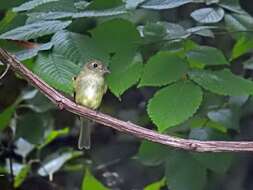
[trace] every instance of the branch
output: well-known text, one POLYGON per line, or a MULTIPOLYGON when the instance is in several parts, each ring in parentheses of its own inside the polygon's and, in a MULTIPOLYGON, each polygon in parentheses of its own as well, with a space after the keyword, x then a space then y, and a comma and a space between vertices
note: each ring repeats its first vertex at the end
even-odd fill
POLYGON ((13 70, 23 76, 29 83, 37 88, 55 104, 61 109, 65 109, 71 112, 80 116, 85 117, 103 125, 125 133, 133 135, 139 138, 144 139, 172 147, 187 150, 199 152, 253 152, 253 142, 247 141, 203 141, 179 138, 167 135, 161 134, 152 130, 147 129, 132 123, 128 121, 126 122, 110 116, 87 108, 82 106, 78 105, 71 100, 65 97, 34 74, 15 58, 11 56, 8 52, 0 48, 0 61, 8 65, 8 63, 13 70))

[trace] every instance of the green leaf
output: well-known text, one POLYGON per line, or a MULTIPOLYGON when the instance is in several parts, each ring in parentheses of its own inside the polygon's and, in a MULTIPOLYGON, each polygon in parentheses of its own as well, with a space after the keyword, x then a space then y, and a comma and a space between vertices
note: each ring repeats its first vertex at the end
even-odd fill
POLYGON ((15 105, 11 105, 2 112, 0 114, 0 131, 4 129, 9 123, 16 109, 16 106, 15 105))
POLYGON ((46 82, 50 85, 54 87, 59 90, 61 90, 67 93, 71 94, 73 90, 72 81, 72 77, 73 77, 78 74, 79 70, 80 72, 80 67, 79 67, 72 62, 64 58, 63 56, 55 54, 48 54, 50 55, 40 53, 33 68, 33 71, 46 82))
POLYGON ((233 155, 230 153, 191 153, 194 159, 196 159, 201 164, 205 167, 213 171, 214 172, 221 174, 225 174, 226 172, 230 167, 233 159, 233 155))
POLYGON ((142 4, 141 5, 142 8, 158 10, 167 9, 175 8, 183 5, 186 4, 193 2, 193 0, 148 0, 142 4))
POLYGON ((139 55, 134 56, 130 54, 130 55, 126 53, 121 53, 123 54, 117 54, 113 57, 110 65, 110 69, 111 73, 107 77, 107 82, 110 89, 117 97, 119 97, 129 88, 133 85, 137 83, 141 75, 143 67, 142 60, 141 56, 139 55))
POLYGON ((165 184, 165 179, 164 178, 160 180, 150 184, 146 186, 145 186, 144 190, 160 190, 162 186, 163 187, 165 184))
POLYGON ((114 16, 119 15, 127 13, 127 12, 124 6, 117 6, 119 7, 109 8, 111 9, 97 10, 87 10, 76 13, 75 13, 71 16, 74 18, 91 17, 97 17, 114 16))
POLYGON ((203 190, 206 183, 207 177, 207 172, 205 167, 204 167, 193 158, 190 153, 184 152, 179 152, 174 151, 174 153, 169 155, 171 156, 167 159, 166 168, 166 174, 167 184, 168 188, 170 188, 174 190, 203 190))
POLYGON ((15 176, 14 181, 14 187, 17 188, 21 186, 24 181, 27 177, 31 169, 31 165, 29 164, 27 165, 23 165, 21 169, 17 175, 15 176))
POLYGON ((233 48, 232 53, 232 59, 235 59, 246 53, 252 52, 253 50, 253 38, 245 37, 247 36, 243 36, 238 40, 237 41, 233 48))
POLYGON ((48 50, 52 48, 53 44, 49 42, 50 43, 40 44, 39 44, 33 48, 30 48, 26 49, 16 52, 15 51, 15 56, 21 61, 29 59, 34 57, 37 56, 37 55, 39 51, 48 50))
POLYGON ((64 136, 68 134, 69 132, 69 128, 65 128, 58 130, 54 130, 50 131, 48 134, 47 133, 43 143, 39 146, 40 149, 44 147, 50 143, 57 138, 61 136, 64 136))
POLYGON ((222 20, 225 14, 224 9, 220 8, 202 8, 197 10, 196 10, 191 13, 191 17, 195 20, 200 23, 216 23, 222 20))
POLYGON ((197 47, 188 51, 186 55, 187 57, 187 59, 191 65, 191 66, 195 66, 200 65, 198 66, 213 65, 228 65, 229 63, 226 59, 222 52, 220 50, 213 47, 205 46, 197 46, 197 47))
POLYGON ((140 147, 138 152, 137 157, 142 163, 148 166, 155 166, 160 165, 164 162, 167 157, 170 150, 169 149, 169 148, 163 145, 155 143, 148 141, 143 141, 140 147))
POLYGON ((0 22, 0 33, 2 33, 14 19, 17 15, 17 14, 11 11, 8 11, 5 15, 5 16, 0 22))
POLYGON ((85 174, 82 184, 81 190, 93 190, 91 189, 96 190, 110 190, 106 187, 101 183, 93 176, 92 175, 89 171, 88 168, 85 173, 85 174))
POLYGON ((99 25, 93 30, 91 31, 92 35, 93 38, 98 46, 102 48, 105 52, 110 53, 127 52, 125 51, 135 52, 141 40, 139 33, 136 28, 134 24, 126 20, 120 19, 115 19, 103 23, 99 25))
POLYGON ((188 65, 186 61, 178 56, 167 51, 163 51, 165 52, 160 52, 155 55, 148 60, 147 64, 145 64, 143 73, 139 86, 160 86, 164 85, 169 84, 178 80, 183 77, 186 73, 188 68, 188 65))
POLYGON ((41 143, 43 139, 44 133, 46 129, 45 127, 47 123, 46 121, 43 121, 47 116, 42 117, 40 114, 30 113, 26 114, 25 114, 18 118, 17 122, 16 137, 16 138, 20 138, 21 137, 26 140, 32 144, 37 144, 41 143))
POLYGON ((105 52, 101 50, 93 39, 87 36, 79 34, 66 31, 60 31, 55 34, 52 38, 52 42, 54 45, 54 52, 65 57, 65 58, 79 64, 80 65, 82 65, 87 62, 94 59, 98 59, 102 61, 107 64, 108 64, 109 56, 105 52))
POLYGON ((23 40, 26 40, 33 39, 46 35, 48 35, 56 32, 65 28, 72 23, 70 22, 72 21, 42 21, 38 23, 28 24, 24 26, 19 27, 12 30, 4 33, 0 35, 0 39, 23 40))
POLYGON ((55 2, 60 0, 31 0, 31 1, 24 3, 21 5, 17 7, 13 8, 14 13, 15 12, 18 12, 30 10, 40 5, 45 4, 51 2, 55 2))
POLYGON ((196 26, 194 27, 188 28, 186 31, 192 34, 193 34, 205 37, 209 37, 214 38, 214 34, 211 30, 211 29, 216 28, 218 27, 210 26, 196 26))
POLYGON ((192 80, 197 83, 205 89, 217 94, 222 95, 226 95, 237 96, 253 94, 253 82, 240 77, 235 75, 230 71, 228 69, 224 69, 224 70, 215 71, 199 70, 194 70, 189 72, 189 75, 192 80))
POLYGON ((200 88, 193 83, 189 81, 181 81, 169 86, 159 90, 149 102, 148 107, 148 113, 152 120, 158 127, 158 131, 163 131, 168 128, 179 124, 183 122, 193 115, 197 110, 201 103, 202 99, 202 92, 200 88))

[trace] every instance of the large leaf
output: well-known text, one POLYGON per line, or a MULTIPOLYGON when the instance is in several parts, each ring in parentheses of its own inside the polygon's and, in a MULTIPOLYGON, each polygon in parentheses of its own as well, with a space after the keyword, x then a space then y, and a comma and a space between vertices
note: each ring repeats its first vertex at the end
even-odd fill
POLYGON ((195 20, 200 23, 216 23, 222 20, 224 16, 225 13, 223 9, 221 8, 203 8, 196 10, 191 13, 191 17, 195 20))
POLYGON ((186 55, 188 60, 192 66, 203 65, 225 65, 229 64, 225 57, 221 51, 213 47, 205 46, 197 46, 197 47, 189 51, 186 55))
POLYGON ((117 97, 121 96, 125 91, 133 85, 137 83, 141 75, 143 67, 142 60, 140 55, 133 56, 132 54, 123 53, 121 54, 116 54, 113 58, 110 65, 111 74, 107 77, 107 81, 110 89, 117 97))
POLYGON ((34 39, 42 36, 51 34, 56 32, 65 28, 72 23, 70 22, 72 21, 40 21, 42 22, 30 24, 16 28, 12 30, 7 32, 0 35, 0 39, 23 40, 25 40, 34 39))
POLYGON ((87 36, 86 36, 79 34, 66 31, 60 31, 55 34, 52 39, 52 43, 54 44, 54 52, 58 54, 62 55, 66 58, 80 65, 82 65, 90 60, 94 59, 98 59, 108 64, 109 56, 96 45, 95 41, 87 36))
POLYGON ((92 175, 89 171, 90 170, 86 170, 84 178, 82 183, 82 187, 81 190, 93 190, 91 189, 96 190, 110 190, 107 188, 93 176, 92 175))
POLYGON ((141 5, 142 8, 158 10, 167 9, 175 8, 183 5, 189 3, 193 2, 193 0, 148 0, 142 4, 141 5))
POLYGON ((100 10, 86 10, 81 12, 75 13, 71 16, 74 18, 89 17, 97 17, 114 16, 119 15, 127 13, 126 9, 122 6, 117 7, 108 9, 100 10))
POLYGON ((147 64, 145 65, 142 78, 141 79, 139 86, 160 86, 164 85, 169 84, 178 80, 184 76, 184 75, 187 71, 188 65, 186 61, 178 56, 169 52, 165 51, 164 52, 160 52, 154 56, 150 58, 147 64))
POLYGON ((33 71, 50 85, 58 89, 71 94, 73 89, 72 82, 72 77, 78 74, 80 68, 72 62, 64 58, 63 56, 55 54, 48 54, 50 55, 40 53, 33 68, 33 71))
POLYGON ((204 187, 207 179, 207 172, 205 167, 204 167, 193 158, 189 153, 185 152, 175 152, 169 156, 166 165, 166 175, 167 183, 168 187, 174 190, 203 190, 204 187))
POLYGON ((120 52, 124 52, 128 51, 135 52, 141 41, 139 33, 136 28, 134 24, 126 20, 120 19, 115 19, 103 23, 99 25, 93 30, 92 31, 92 35, 96 42, 105 52, 110 53, 120 52))
POLYGON ((253 93, 253 82, 240 77, 233 74, 233 73, 226 69, 218 71, 197 70, 194 70, 190 72, 189 71, 190 78, 195 82, 202 86, 205 89, 217 94, 222 95, 240 96, 243 95, 252 95, 253 93))
POLYGON ((163 131, 168 128, 179 124, 183 122, 194 114, 197 110, 202 100, 202 92, 200 88, 193 83, 189 81, 181 81, 169 86, 159 90, 149 102, 148 107, 148 113, 152 120, 158 127, 159 131, 163 131))
POLYGON ((16 12, 25 11, 30 10, 40 5, 47 3, 59 1, 60 0, 33 0, 29 1, 17 7, 13 8, 13 11, 16 12))

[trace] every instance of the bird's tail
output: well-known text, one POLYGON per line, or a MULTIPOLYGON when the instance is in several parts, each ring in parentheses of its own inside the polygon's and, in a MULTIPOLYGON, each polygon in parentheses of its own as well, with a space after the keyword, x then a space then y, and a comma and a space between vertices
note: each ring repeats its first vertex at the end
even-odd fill
POLYGON ((88 119, 87 124, 85 124, 84 119, 85 118, 80 117, 81 124, 80 129, 80 131, 78 143, 78 147, 79 149, 83 149, 84 148, 88 150, 89 148, 90 150, 91 144, 91 123, 88 119))

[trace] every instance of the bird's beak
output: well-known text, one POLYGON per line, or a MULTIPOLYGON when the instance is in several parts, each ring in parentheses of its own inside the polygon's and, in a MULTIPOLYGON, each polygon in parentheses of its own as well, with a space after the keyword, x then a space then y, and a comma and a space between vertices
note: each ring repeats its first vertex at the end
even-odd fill
POLYGON ((104 69, 104 73, 110 74, 111 72, 106 66, 104 69))

